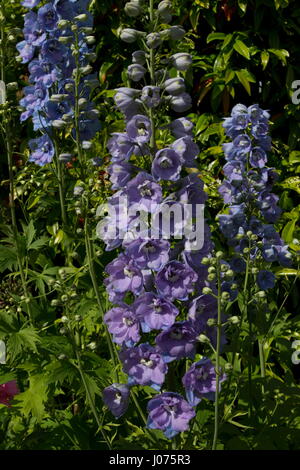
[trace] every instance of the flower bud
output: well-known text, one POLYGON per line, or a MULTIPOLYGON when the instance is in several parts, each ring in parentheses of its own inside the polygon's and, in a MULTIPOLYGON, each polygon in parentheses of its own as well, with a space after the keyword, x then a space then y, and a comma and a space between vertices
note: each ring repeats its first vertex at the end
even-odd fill
POLYGON ((170 103, 171 108, 176 112, 177 112, 181 113, 186 111, 191 108, 192 104, 191 96, 187 93, 183 93, 177 96, 171 96, 170 103))
POLYGON ((126 28, 122 30, 120 35, 120 39, 124 41, 124 42, 131 43, 135 42, 139 37, 141 34, 141 32, 131 28, 126 28))
POLYGON ((140 64, 140 65, 144 65, 146 61, 146 53, 144 51, 140 50, 139 50, 132 53, 132 59, 133 63, 140 64))
POLYGON ((127 70, 128 74, 128 77, 132 80, 136 82, 142 79, 144 76, 146 72, 146 69, 141 65, 137 63, 129 65, 129 66, 127 70))
POLYGON ((93 71, 93 67, 89 65, 88 65, 84 67, 82 67, 79 69, 81 74, 83 75, 87 75, 91 73, 93 71))
MULTIPOLYGON (((221 264, 220 268, 222 272, 226 272, 228 270, 228 266, 225 264, 221 264)), ((218 258, 217 254, 216 255, 218 258)))
POLYGON ((225 272, 225 276, 227 279, 231 279, 234 275, 234 274, 233 270, 229 269, 225 272))
POLYGON ((62 324, 63 323, 67 323, 69 320, 67 316, 62 316, 61 319, 62 324))
POLYGON ((161 45, 162 41, 162 39, 159 33, 154 33, 151 33, 146 36, 146 43, 149 48, 152 49, 156 48, 161 45))
POLYGON ((83 141, 82 144, 82 148, 86 150, 87 150, 91 149, 92 145, 92 142, 88 141, 83 141))
POLYGON ((197 338, 200 343, 210 343, 210 339, 205 335, 204 334, 200 334, 197 338))
POLYGON ((172 5, 171 1, 167 0, 164 0, 159 3, 157 8, 160 13, 164 12, 169 11, 172 9, 172 5))
POLYGON ((18 83, 16 82, 13 82, 6 84, 6 87, 7 91, 16 91, 18 88, 18 83))
POLYGON ((79 108, 82 109, 86 108, 87 104, 88 104, 88 100, 85 98, 80 98, 78 101, 79 108))
POLYGON ((86 39, 86 43, 89 45, 93 45, 96 41, 96 38, 93 36, 86 36, 85 41, 86 39))
POLYGON ((186 53, 176 53, 171 57, 172 63, 175 68, 180 71, 185 71, 189 68, 192 63, 192 58, 190 54, 186 53))
POLYGON ((238 324, 240 321, 239 317, 237 316, 231 316, 233 317, 229 317, 227 321, 230 323, 234 324, 238 324))
POLYGON ((207 287, 205 287, 202 289, 202 293, 205 294, 211 294, 213 292, 211 288, 207 287))
POLYGON ((142 9, 138 1, 131 0, 130 2, 126 3, 124 9, 126 14, 131 17, 136 17, 140 15, 142 11, 142 9))
POLYGON ((82 320, 82 316, 80 315, 75 315, 74 319, 76 320, 74 321, 80 322, 82 320))
POLYGON ((63 29, 68 27, 70 25, 70 21, 68 20, 62 19, 64 20, 59 20, 57 24, 57 26, 59 29, 63 29))
POLYGON ((88 15, 84 13, 82 14, 80 14, 74 17, 75 22, 76 21, 83 22, 87 20, 88 19, 88 15))
POLYGON ((173 25, 175 26, 171 26, 168 31, 169 31, 170 36, 172 40, 181 40, 184 36, 186 32, 185 31, 183 27, 179 25, 173 25))
POLYGON ((258 293, 256 294, 258 298, 265 298, 266 296, 266 292, 264 291, 258 291, 260 292, 256 292, 258 293))
POLYGON ((212 318, 209 318, 207 321, 207 325, 210 327, 212 327, 216 325, 217 323, 216 319, 212 318))
POLYGON ((186 91, 185 90, 185 83, 183 78, 182 77, 178 77, 176 78, 172 78, 165 81, 164 86, 166 92, 171 95, 176 96, 181 94, 186 91))
POLYGON ((96 350, 97 346, 96 342, 92 342, 87 345, 89 349, 94 350, 96 350))
POLYGON ((61 298, 62 303, 63 302, 67 302, 68 300, 68 296, 66 295, 62 295, 61 298))
POLYGON ((58 39, 59 42, 63 44, 68 44, 72 43, 74 39, 73 36, 60 36, 58 39))
POLYGON ((206 257, 203 257, 201 261, 202 264, 205 265, 209 265, 210 263, 210 258, 206 257))
POLYGON ((53 301, 52 299, 50 305, 53 307, 55 307, 59 305, 59 301, 57 299, 53 299, 53 301))
POLYGON ((224 253, 222 251, 218 251, 215 256, 216 256, 217 259, 220 259, 224 257, 224 253))
POLYGON ((212 274, 209 274, 207 278, 209 280, 207 281, 211 281, 215 280, 216 276, 215 273, 210 273, 212 274))
POLYGON ((66 122, 61 119, 57 119, 59 120, 54 120, 52 121, 52 125, 54 128, 61 129, 65 127, 66 126, 66 122))

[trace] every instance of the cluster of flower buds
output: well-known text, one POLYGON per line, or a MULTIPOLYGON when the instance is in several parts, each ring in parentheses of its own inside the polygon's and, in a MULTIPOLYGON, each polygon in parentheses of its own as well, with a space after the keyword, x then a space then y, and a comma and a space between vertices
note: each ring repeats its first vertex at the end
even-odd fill
MULTIPOLYGON (((120 38, 129 43, 139 41, 140 49, 132 53, 132 63, 128 69, 128 76, 133 82, 134 88, 118 88, 114 97, 115 103, 126 119, 125 131, 113 134, 108 143, 112 161, 109 171, 113 189, 117 190, 108 203, 108 214, 99 225, 98 235, 105 241, 108 251, 122 246, 123 251, 107 266, 105 283, 111 302, 116 305, 105 314, 105 321, 115 343, 121 347, 120 358, 128 378, 128 384, 113 384, 104 390, 103 398, 115 416, 119 418, 126 410, 131 386, 149 386, 158 392, 168 386, 168 371, 174 361, 194 360, 201 334, 215 336, 215 328, 207 326, 207 319, 216 314, 217 307, 214 296, 202 295, 202 288, 211 284, 207 282, 208 269, 201 260, 209 255, 212 248, 209 229, 197 208, 203 207, 207 197, 197 173, 192 171, 199 149, 193 140, 191 121, 185 117, 168 118, 167 110, 182 113, 191 107, 191 97, 187 94, 183 74, 191 64, 192 58, 186 51, 168 55, 160 55, 160 47, 164 41, 169 41, 171 48, 178 47, 172 42, 183 38, 185 30, 180 26, 163 27, 157 19, 165 24, 171 21, 171 3, 163 0, 156 10, 149 9, 149 34, 127 28, 122 30, 120 38), (196 247, 190 233, 182 233, 188 224, 195 229, 195 222, 202 220, 202 243, 196 247), (169 233, 161 220, 173 211, 186 216, 169 218, 169 233), (140 85, 140 81, 150 78, 150 85, 140 85), (143 214, 143 224, 135 211, 143 214)), ((165 391, 155 396, 148 403, 148 428, 162 430, 168 438, 188 429, 190 420, 195 416, 194 408, 202 398, 213 399, 216 388, 216 375, 214 366, 208 358, 193 363, 182 379, 186 392, 186 399, 177 393, 165 391)), ((132 1, 126 4, 126 10, 132 17, 147 11, 144 2, 132 1)))
MULTIPOLYGON (((55 129, 60 130, 65 129, 72 130, 73 136, 78 132, 80 140, 85 148, 90 148, 90 141, 100 128, 99 113, 89 100, 91 90, 97 83, 90 64, 95 56, 90 46, 94 41, 92 25, 94 20, 88 10, 90 0, 52 0, 40 7, 37 11, 32 10, 41 2, 25 0, 21 4, 31 10, 25 14, 24 32, 24 40, 16 45, 23 63, 28 63, 30 85, 24 88, 24 95, 19 104, 26 109, 21 115, 21 121, 32 118, 34 130, 42 132, 42 136, 29 142, 31 153, 29 160, 42 166, 52 161, 54 154, 53 133, 55 129), (75 126, 75 113, 79 117, 75 126)), ((63 152, 59 159, 64 163, 72 158, 70 152, 63 152)))
POLYGON ((229 245, 233 246, 236 253, 230 264, 233 271, 238 272, 244 272, 246 268, 245 256, 250 258, 258 268, 257 272, 256 281, 260 289, 265 290, 274 287, 275 277, 272 272, 264 269, 265 264, 277 262, 284 266, 289 266, 291 262, 291 254, 273 225, 280 214, 280 210, 277 205, 278 197, 271 192, 273 183, 277 180, 277 175, 273 168, 267 168, 267 153, 271 148, 271 140, 269 134, 269 114, 255 105, 249 107, 239 104, 232 109, 231 117, 225 119, 223 124, 226 134, 233 140, 223 146, 227 162, 223 168, 225 180, 219 189, 225 203, 229 205, 229 213, 218 216, 221 231, 228 240, 229 245))

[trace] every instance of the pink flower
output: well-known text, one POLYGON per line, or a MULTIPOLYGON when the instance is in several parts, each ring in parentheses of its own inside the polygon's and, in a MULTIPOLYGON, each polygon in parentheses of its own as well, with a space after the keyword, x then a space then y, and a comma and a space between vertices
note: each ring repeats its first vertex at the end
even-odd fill
POLYGON ((1 385, 0 386, 0 404, 3 404, 7 406, 10 406, 10 402, 16 394, 20 393, 17 383, 15 380, 14 380, 1 385))

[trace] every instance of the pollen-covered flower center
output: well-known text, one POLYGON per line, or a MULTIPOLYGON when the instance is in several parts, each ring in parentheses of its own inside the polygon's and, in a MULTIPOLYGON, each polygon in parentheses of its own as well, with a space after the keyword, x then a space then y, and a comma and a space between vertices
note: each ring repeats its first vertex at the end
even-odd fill
POLYGON ((155 364, 154 363, 151 359, 148 359, 142 358, 140 361, 141 364, 146 366, 147 367, 151 367, 155 364))
POLYGON ((168 158, 164 157, 166 158, 163 158, 160 162, 160 167, 164 168, 168 168, 172 167, 172 161, 168 158))
POLYGON ((123 320, 123 324, 125 324, 125 325, 130 327, 131 326, 134 324, 134 320, 133 319, 128 317, 124 317, 123 320))
POLYGON ((151 197, 153 193, 152 192, 151 188, 149 187, 148 183, 146 183, 139 186, 138 187, 139 192, 142 197, 151 197))

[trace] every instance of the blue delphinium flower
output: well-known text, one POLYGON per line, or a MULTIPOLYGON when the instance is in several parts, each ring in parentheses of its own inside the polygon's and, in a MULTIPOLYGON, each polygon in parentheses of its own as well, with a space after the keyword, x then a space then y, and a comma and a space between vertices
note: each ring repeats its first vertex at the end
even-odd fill
MULTIPOLYGON (((21 122, 31 117, 34 125, 34 130, 44 132, 53 137, 52 127, 60 128, 69 126, 70 128, 74 127, 75 98, 74 94, 75 84, 73 71, 77 67, 80 71, 79 95, 83 99, 87 99, 87 103, 84 109, 80 109, 79 124, 79 138, 82 142, 92 139, 100 127, 98 117, 88 100, 94 76, 84 72, 89 63, 89 55, 92 49, 88 46, 84 27, 92 27, 92 17, 87 10, 90 0, 54 0, 39 7, 36 13, 33 9, 41 2, 25 0, 21 4, 31 10, 24 17, 24 40, 16 45, 23 63, 29 62, 29 81, 30 85, 24 88, 25 97, 21 99, 20 103, 25 109, 21 116, 21 122), (77 64, 73 52, 72 45, 77 44, 79 52, 77 64), (73 22, 76 29, 71 28, 73 22), (81 14, 80 18, 75 16, 81 14)), ((73 128, 72 134, 74 138, 76 133, 73 128)))
POLYGON ((179 394, 171 392, 166 392, 152 398, 148 403, 147 409, 148 407, 149 415, 147 425, 150 429, 158 429, 163 431, 166 437, 170 439, 179 433, 188 430, 189 426, 189 421, 195 416, 195 412, 191 405, 179 394))
POLYGON ((118 418, 122 416, 126 411, 128 407, 130 392, 130 387, 125 384, 118 384, 114 383, 103 390, 103 400, 106 405, 110 410, 115 417, 118 418))

